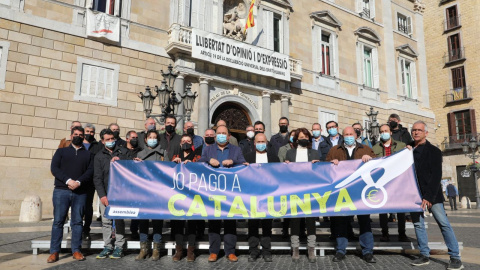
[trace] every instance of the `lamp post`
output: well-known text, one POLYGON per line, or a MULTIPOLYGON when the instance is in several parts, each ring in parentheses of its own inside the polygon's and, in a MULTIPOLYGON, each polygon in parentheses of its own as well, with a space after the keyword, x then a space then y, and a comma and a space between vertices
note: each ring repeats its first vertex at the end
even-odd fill
POLYGON ((379 135, 379 124, 377 120, 378 111, 374 111, 372 106, 371 108, 370 106, 370 111, 365 114, 369 117, 369 119, 366 126, 366 130, 370 141, 371 141, 372 145, 375 144, 377 139, 379 135))
POLYGON ((478 169, 476 165, 476 159, 480 157, 477 153, 476 153, 480 145, 474 137, 472 137, 469 142, 466 141, 462 143, 462 149, 464 154, 472 159, 473 163, 473 164, 469 169, 474 175, 476 191, 476 209, 480 208, 479 203, 480 205, 480 198, 477 180, 477 175, 478 169))
POLYGON ((167 72, 161 71, 163 79, 159 88, 156 84, 154 91, 157 93, 153 96, 151 88, 147 86, 144 93, 140 92, 138 96, 142 101, 143 106, 146 117, 147 118, 153 117, 157 122, 164 124, 165 118, 169 115, 174 115, 177 119, 181 119, 185 118, 188 122, 192 113, 195 100, 198 94, 191 91, 191 87, 189 84, 186 88, 186 93, 182 95, 178 95, 174 90, 174 86, 175 80, 178 75, 178 72, 173 72, 173 67, 169 64, 167 72), (154 101, 158 96, 159 104, 162 114, 151 114, 154 102, 154 101), (178 107, 182 102, 185 106, 185 113, 181 112, 178 112, 178 107))

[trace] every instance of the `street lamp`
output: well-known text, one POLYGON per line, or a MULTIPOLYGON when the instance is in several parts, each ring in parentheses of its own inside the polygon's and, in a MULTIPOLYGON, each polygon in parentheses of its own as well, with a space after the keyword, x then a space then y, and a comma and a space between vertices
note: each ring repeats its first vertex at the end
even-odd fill
POLYGON ((168 115, 174 115, 177 119, 181 119, 185 118, 188 122, 190 118, 197 93, 192 93, 190 84, 186 88, 186 93, 182 95, 178 95, 174 90, 174 86, 175 80, 178 76, 178 72, 173 72, 173 67, 169 64, 167 72, 160 71, 163 77, 160 87, 156 85, 154 90, 157 94, 154 96, 149 86, 147 86, 144 93, 140 92, 138 96, 142 101, 145 114, 147 118, 152 117, 159 123, 164 123, 165 119, 168 115), (157 96, 158 98, 162 114, 155 115, 151 114, 154 101, 157 96), (185 105, 185 113, 181 112, 178 112, 178 107, 183 101, 185 105))
POLYGON ((462 145, 462 149, 464 154, 472 159, 472 165, 469 169, 474 175, 476 190, 476 209, 480 209, 480 198, 477 180, 477 175, 478 169, 476 165, 476 159, 480 157, 480 155, 476 154, 477 151, 480 145, 474 137, 472 137, 468 142, 466 141, 461 144, 462 145))
POLYGON ((379 124, 377 121, 377 119, 378 111, 374 111, 372 106, 371 108, 370 106, 370 111, 365 114, 369 117, 369 119, 366 126, 366 130, 369 138, 372 143, 372 145, 375 144, 376 141, 379 135, 379 124))

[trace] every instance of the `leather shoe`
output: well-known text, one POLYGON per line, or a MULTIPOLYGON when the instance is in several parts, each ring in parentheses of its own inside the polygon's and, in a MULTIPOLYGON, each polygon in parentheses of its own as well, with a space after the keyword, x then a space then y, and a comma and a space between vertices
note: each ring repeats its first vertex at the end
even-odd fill
POLYGON ((371 263, 376 263, 376 259, 374 258, 373 254, 369 253, 367 255, 366 253, 363 257, 363 259, 366 261, 364 262, 371 263))
POLYGON ((334 257, 332 261, 335 262, 339 262, 345 259, 345 254, 344 254, 337 252, 334 257))
POLYGON ((238 260, 237 256, 234 254, 229 254, 228 256, 228 260, 231 262, 237 262, 238 260))
POLYGON ((57 252, 55 252, 51 254, 50 255, 47 260, 47 263, 53 263, 58 261, 59 259, 59 253, 57 252))
POLYGON ((85 258, 81 252, 77 251, 73 253, 73 259, 78 260, 76 261, 81 261, 85 260, 85 258))
POLYGON ((213 253, 211 254, 210 255, 208 259, 209 262, 216 262, 218 258, 218 255, 213 253))

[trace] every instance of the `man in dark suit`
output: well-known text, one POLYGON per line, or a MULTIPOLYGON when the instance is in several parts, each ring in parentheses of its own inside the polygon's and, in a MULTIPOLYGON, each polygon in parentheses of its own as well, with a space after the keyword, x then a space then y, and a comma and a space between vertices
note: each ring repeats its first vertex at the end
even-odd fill
POLYGON ((176 118, 172 115, 168 115, 165 119, 165 133, 161 134, 160 137, 160 141, 161 149, 165 149, 166 150, 166 154, 165 155, 168 161, 172 160, 174 153, 177 153, 181 151, 180 145, 181 137, 181 136, 176 133, 175 128, 177 124, 176 118))
POLYGON ((272 147, 271 151, 273 151, 273 154, 278 155, 279 148, 289 143, 289 133, 288 131, 289 121, 287 117, 281 117, 279 120, 279 133, 276 134, 271 137, 270 142, 272 147))
POLYGON ((420 256, 412 262, 412 265, 417 266, 429 264, 429 260, 430 250, 428 246, 428 236, 425 228, 423 212, 422 209, 428 208, 432 212, 435 219, 440 228, 450 256, 450 261, 447 269, 462 269, 463 267, 459 251, 459 246, 453 230, 447 218, 443 203, 444 199, 441 186, 442 172, 442 155, 441 150, 434 146, 426 139, 428 134, 427 125, 422 121, 416 121, 412 128, 412 135, 414 142, 410 144, 410 150, 413 146, 414 162, 419 186, 423 201, 419 212, 412 212, 411 214, 414 225, 420 252, 420 256))
MULTIPOLYGON (((235 165, 243 164, 246 162, 241 151, 240 147, 229 144, 230 133, 226 126, 218 126, 216 132, 216 144, 208 145, 203 152, 201 157, 198 162, 205 162, 214 167, 231 167, 235 165)), ((236 229, 236 220, 224 220, 224 245, 225 255, 229 261, 237 263, 238 259, 235 254, 235 249, 237 240, 236 229)), ((209 250, 210 254, 208 261, 213 262, 217 261, 221 243, 220 231, 222 220, 211 220, 208 222, 209 228, 209 242, 210 246, 209 250)))
MULTIPOLYGON (((250 262, 254 262, 260 255, 260 251, 258 247, 259 243, 262 245, 262 254, 265 262, 272 262, 271 247, 272 223, 272 219, 250 219, 248 222, 248 237, 250 256, 248 260, 250 262), (259 235, 259 228, 261 224, 262 230, 262 236, 261 241, 259 235)), ((257 163, 269 163, 280 162, 279 157, 271 153, 267 152, 267 137, 262 133, 258 133, 255 137, 254 143, 256 151, 248 153, 245 157, 246 162, 250 164, 257 163)))
POLYGON ((330 121, 326 123, 326 128, 329 135, 328 137, 324 138, 324 140, 320 143, 318 147, 320 155, 320 160, 322 161, 326 161, 326 159, 327 155, 332 147, 343 144, 343 136, 339 134, 338 129, 338 123, 334 121, 330 121))

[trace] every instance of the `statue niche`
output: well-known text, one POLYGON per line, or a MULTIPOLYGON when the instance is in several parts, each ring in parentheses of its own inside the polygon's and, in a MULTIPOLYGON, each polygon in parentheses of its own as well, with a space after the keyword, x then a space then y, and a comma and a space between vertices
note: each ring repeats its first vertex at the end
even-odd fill
POLYGON ((245 25, 247 20, 248 12, 247 4, 242 0, 225 0, 223 7, 224 7, 223 35, 227 36, 227 37, 242 41, 246 39, 245 25))

